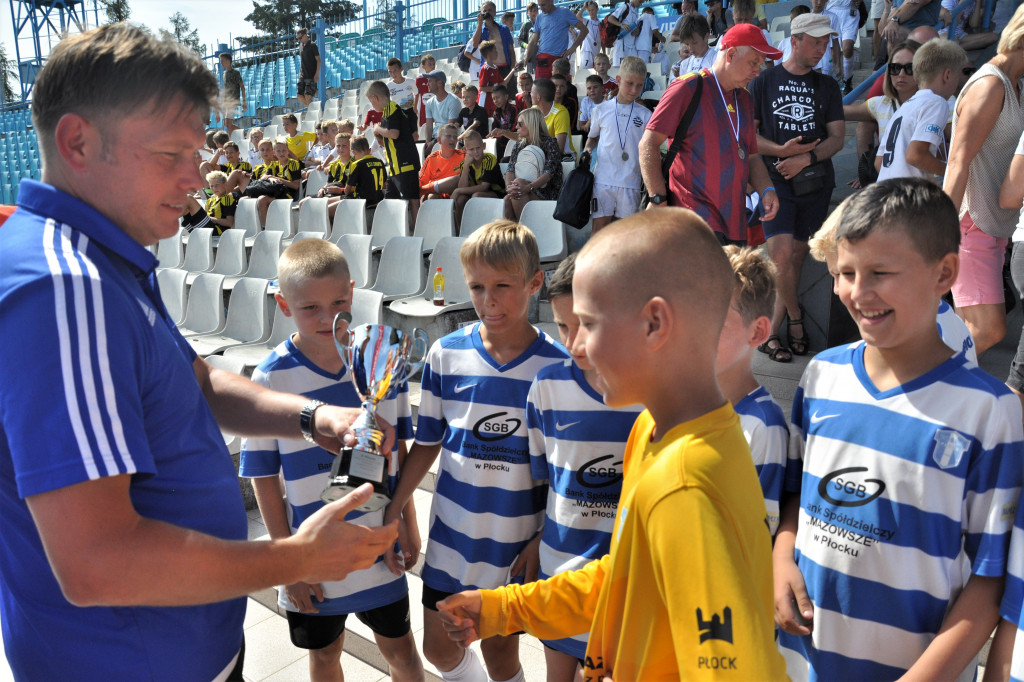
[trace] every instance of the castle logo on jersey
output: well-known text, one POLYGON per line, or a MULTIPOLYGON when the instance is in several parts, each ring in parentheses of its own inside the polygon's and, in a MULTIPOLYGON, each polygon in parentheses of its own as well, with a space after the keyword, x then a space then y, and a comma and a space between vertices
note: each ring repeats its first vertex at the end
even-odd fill
POLYGON ((592 460, 580 466, 576 473, 576 480, 579 485, 586 488, 601 488, 616 484, 623 479, 620 469, 622 464, 621 460, 610 462, 616 456, 609 454, 592 460))
POLYGON ((490 442, 500 440, 516 433, 522 423, 521 419, 508 417, 508 412, 503 411, 485 416, 477 422, 472 431, 475 437, 481 441, 490 442))
POLYGON ((958 432, 950 429, 939 429, 934 436, 935 446, 932 452, 932 457, 941 469, 949 469, 957 467, 965 454, 970 449, 970 441, 958 432))
POLYGON ((696 614, 698 629, 700 633, 700 643, 713 639, 733 643, 731 608, 726 606, 721 615, 712 612, 710 620, 704 620, 701 607, 696 609, 696 614))
POLYGON ((831 504, 842 507, 858 507, 868 504, 880 496, 886 488, 886 484, 879 479, 869 478, 864 475, 869 470, 865 467, 849 467, 834 471, 823 477, 818 484, 818 492, 822 498, 831 504))

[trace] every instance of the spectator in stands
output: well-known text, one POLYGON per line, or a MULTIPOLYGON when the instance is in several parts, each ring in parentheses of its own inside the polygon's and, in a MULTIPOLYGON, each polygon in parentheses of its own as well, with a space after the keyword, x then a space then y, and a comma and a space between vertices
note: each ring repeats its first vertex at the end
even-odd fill
POLYGON ((418 175, 420 168, 419 154, 413 136, 413 123, 390 98, 390 93, 386 85, 380 81, 373 81, 367 91, 367 97, 372 107, 382 114, 381 122, 374 128, 374 134, 381 137, 388 165, 388 177, 384 192, 385 198, 405 199, 408 203, 410 214, 410 224, 415 225, 419 202, 418 175))
POLYGON ((333 580, 369 566, 396 541, 396 528, 358 529, 343 522, 345 514, 369 499, 369 487, 316 515, 289 540, 249 543, 237 476, 219 429, 250 436, 297 438, 304 434, 335 451, 353 439, 349 426, 362 412, 310 402, 308 398, 269 391, 242 377, 211 368, 176 331, 161 302, 153 272, 157 260, 144 248, 177 234, 180 194, 200 181, 192 158, 217 95, 217 80, 200 59, 172 39, 160 40, 136 25, 116 23, 64 38, 54 46, 35 83, 31 108, 43 158, 44 182, 21 181, 18 209, 0 231, 0 297, 5 302, 0 324, 4 338, 19 340, 19 350, 0 361, 3 538, 0 564, 4 649, 15 678, 121 680, 149 676, 172 680, 241 679, 243 628, 247 594, 276 585, 333 580), (56 222, 65 236, 64 251, 55 255, 42 236, 56 222), (85 135, 107 151, 90 157, 79 145, 85 135), (46 394, 52 420, 39 415, 46 394))
POLYGON ((558 145, 565 155, 575 157, 575 153, 570 135, 571 123, 567 109, 554 103, 556 88, 552 80, 545 78, 535 80, 532 96, 536 108, 544 119, 547 133, 556 139, 558 145))
POLYGON ((472 197, 501 198, 505 196, 505 183, 500 168, 498 157, 493 154, 484 152, 483 137, 474 129, 465 135, 464 159, 456 188, 452 190, 451 197, 454 201, 455 226, 460 226, 464 207, 467 201, 472 197))
POLYGON ((516 68, 524 68, 530 59, 536 58, 535 78, 550 78, 552 61, 561 57, 570 58, 588 36, 588 29, 585 23, 577 18, 571 11, 565 8, 556 8, 554 0, 541 0, 539 6, 541 11, 535 20, 526 54, 518 63, 516 68), (568 37, 570 27, 578 31, 576 39, 571 44, 568 37))
MULTIPOLYGON (((815 67, 823 76, 834 76, 837 80, 844 81, 842 54, 842 45, 839 38, 839 28, 842 22, 832 13, 826 12, 827 0, 811 0, 811 13, 827 17, 835 34, 831 40, 830 46, 826 51, 821 60, 815 67)), ((788 37, 783 39, 783 61, 788 60, 790 56, 790 52, 786 50, 785 44, 790 43, 790 50, 792 46, 788 37)), ((792 9, 790 13, 791 19, 791 25, 798 15, 798 6, 792 9)))
POLYGON ((787 362, 795 355, 805 355, 809 350, 809 341, 797 292, 803 263, 808 253, 807 242, 824 222, 835 183, 834 169, 830 158, 843 148, 845 130, 840 89, 834 79, 824 78, 813 70, 834 38, 835 33, 829 18, 825 15, 810 13, 797 17, 791 25, 792 54, 789 59, 765 71, 753 81, 748 89, 753 99, 759 153, 771 161, 767 171, 778 196, 779 209, 775 217, 762 221, 769 253, 777 272, 777 297, 771 337, 760 348, 774 361, 787 362), (783 322, 787 318, 788 347, 782 345, 779 336, 783 322), (812 103, 810 112, 796 111, 803 103, 812 103))
POLYGON ((297 88, 297 97, 304 106, 308 107, 317 93, 321 67, 321 58, 318 47, 312 42, 307 28, 303 27, 296 32, 296 36, 300 44, 300 73, 297 88))
MULTIPOLYGON (((275 159, 262 178, 273 183, 283 185, 286 189, 282 198, 294 199, 301 182, 301 163, 290 156, 291 152, 287 142, 284 138, 280 138, 274 143, 275 159)), ((266 216, 274 197, 267 195, 259 196, 257 205, 262 225, 266 223, 266 216)))
POLYGON ((604 89, 600 76, 594 74, 587 77, 586 82, 586 97, 581 101, 578 120, 580 129, 585 132, 589 133, 592 113, 595 107, 605 101, 604 98, 604 89))
POLYGON ((614 97, 617 90, 617 84, 614 78, 611 78, 608 73, 611 67, 611 62, 609 58, 606 54, 602 53, 595 56, 595 72, 601 77, 604 84, 605 94, 606 99, 614 97))
MULTIPOLYGON (((515 13, 511 11, 506 11, 501 18, 501 24, 511 32, 514 30, 515 17, 515 13)), ((514 60, 512 63, 514 64, 514 60)))
POLYGON ((677 19, 669 38, 669 42, 680 42, 680 33, 683 21, 690 15, 698 13, 697 3, 691 0, 687 0, 678 4, 679 18, 677 19))
POLYGON ((370 107, 365 114, 363 122, 357 127, 357 131, 361 134, 367 129, 371 128, 379 124, 381 118, 380 113, 370 107))
POLYGON ((457 123, 461 105, 459 98, 450 95, 445 88, 446 76, 442 70, 436 70, 427 74, 428 81, 432 98, 427 104, 426 111, 426 140, 424 154, 429 154, 436 141, 436 136, 441 126, 447 123, 457 123))
POLYGON ((462 95, 464 90, 466 86, 465 82, 461 80, 454 80, 451 85, 452 93, 457 99, 461 101, 462 95))
POLYGON ((319 159, 315 166, 322 170, 326 170, 334 160, 335 156, 337 136, 340 133, 337 121, 330 119, 322 120, 322 132, 324 145, 319 154, 319 159))
POLYGON ((223 233, 224 229, 233 227, 237 201, 237 196, 228 190, 227 184, 228 176, 222 171, 213 171, 206 176, 206 180, 213 194, 206 201, 205 211, 208 217, 208 224, 213 225, 215 236, 223 233))
POLYGON ((652 51, 650 61, 651 64, 657 64, 661 67, 656 71, 659 75, 668 76, 670 72, 671 60, 667 50, 668 46, 666 42, 652 41, 652 51))
POLYGON ((960 85, 962 70, 969 62, 965 52, 955 40, 934 40, 922 46, 913 57, 913 76, 920 89, 899 110, 893 118, 889 134, 883 139, 878 151, 881 164, 878 179, 909 177, 937 180, 944 175, 946 164, 946 143, 945 130, 949 116, 948 99, 954 96, 960 85))
POLYGON ((1008 238, 1013 232, 1018 220, 1018 211, 1000 207, 999 198, 1000 188, 1008 172, 1016 145, 1024 129, 1024 110, 1021 106, 1021 79, 1024 75, 1024 6, 1019 6, 1001 35, 996 55, 982 66, 967 82, 957 98, 946 174, 943 187, 958 209, 961 221, 960 274, 951 288, 957 312, 965 321, 974 339, 979 356, 1006 335, 1003 279, 1003 260, 1008 238))
POLYGON ((211 128, 206 131, 205 136, 205 143, 203 147, 199 148, 198 153, 202 161, 209 161, 213 156, 217 148, 213 138, 217 133, 224 132, 211 128))
POLYGON ((576 86, 572 82, 572 71, 570 59, 561 58, 556 60, 552 64, 552 76, 559 75, 563 77, 566 85, 566 89, 564 97, 573 101, 575 105, 575 109, 578 110, 578 91, 576 86))
POLYGON ((518 112, 523 111, 535 105, 532 99, 532 89, 534 81, 533 77, 528 72, 522 72, 518 78, 518 88, 519 92, 515 96, 515 105, 518 112))
POLYGON ((338 128, 338 133, 345 133, 351 135, 355 133, 355 123, 349 119, 344 119, 337 122, 338 128))
POLYGON ((436 62, 434 57, 429 54, 421 56, 420 67, 420 74, 416 77, 415 84, 418 92, 417 99, 417 105, 418 117, 417 128, 419 134, 426 122, 426 104, 433 97, 430 93, 428 74, 434 71, 436 67, 436 62))
POLYGON ((717 54, 717 49, 709 46, 710 28, 706 19, 699 14, 695 13, 684 18, 680 31, 681 42, 686 45, 691 55, 687 61, 680 65, 679 76, 704 69, 710 69, 714 64, 717 54))
POLYGON ((353 160, 350 165, 345 193, 347 197, 366 200, 366 208, 373 208, 385 197, 387 170, 383 162, 371 154, 369 142, 365 137, 357 137, 352 140, 351 145, 353 160))
MULTIPOLYGON (((476 86, 469 85, 463 90, 462 101, 464 106, 459 113, 459 123, 465 132, 471 130, 475 130, 482 133, 486 132, 488 127, 488 113, 483 107, 478 104, 479 92, 476 86)), ((461 142, 463 136, 460 135, 458 139, 461 142)))
POLYGON ((657 27, 657 21, 652 7, 645 7, 641 12, 639 18, 639 24, 640 32, 636 39, 636 55, 646 63, 650 63, 654 48, 655 43, 661 44, 666 42, 665 38, 660 32, 657 27))
POLYGON ((646 65, 637 57, 627 57, 622 61, 617 79, 619 86, 616 98, 600 104, 594 108, 585 151, 590 152, 596 150, 594 168, 594 183, 593 194, 597 209, 592 213, 594 233, 614 220, 625 218, 639 211, 643 184, 639 163, 639 144, 651 115, 650 111, 636 100, 642 92, 647 73, 646 65))
POLYGON ((765 58, 779 58, 780 53, 765 41, 760 29, 750 24, 737 24, 718 42, 719 54, 711 71, 684 76, 673 82, 659 102, 640 144, 641 173, 653 206, 681 206, 693 210, 707 222, 721 243, 746 241, 745 200, 748 180, 761 195, 766 219, 774 218, 777 208, 777 195, 771 185, 763 162, 757 151, 757 137, 753 122, 753 103, 745 87, 758 74, 765 58), (677 155, 671 166, 667 183, 662 173, 660 146, 674 136, 694 94, 698 81, 701 85, 700 99, 677 155))
POLYGON ((225 162, 226 158, 224 147, 230 140, 230 136, 225 131, 217 130, 211 136, 208 131, 207 138, 213 142, 211 148, 213 151, 209 159, 201 163, 199 167, 200 173, 204 179, 204 187, 205 185, 205 177, 209 172, 220 169, 221 164, 225 162))
POLYGON ((671 66, 671 74, 673 78, 677 78, 682 75, 685 75, 686 71, 683 71, 691 55, 689 47, 686 43, 679 43, 678 56, 681 58, 671 66))
POLYGON ((249 131, 249 139, 248 162, 254 167, 260 163, 260 158, 259 147, 264 135, 262 129, 255 127, 249 131))
POLYGON ((938 23, 941 6, 940 0, 921 0, 917 2, 901 0, 885 0, 885 8, 880 22, 882 38, 891 46, 906 39, 911 30, 921 26, 933 27, 938 23))
POLYGON ((225 161, 218 169, 227 176, 227 191, 243 191, 248 183, 252 173, 252 167, 248 161, 241 161, 238 144, 233 141, 226 142, 223 149, 225 161))
MULTIPOLYGON (((535 2, 531 2, 527 5, 526 12, 527 19, 521 26, 517 38, 521 49, 525 51, 531 38, 531 34, 536 20, 539 14, 539 5, 535 2)), ((528 73, 532 75, 535 67, 535 62, 534 58, 526 59, 525 52, 523 59, 520 63, 525 62, 524 66, 528 73)), ((522 68, 516 65, 515 69, 522 68)))
POLYGON ((496 154, 499 159, 504 158, 506 147, 510 138, 508 133, 516 127, 517 114, 519 113, 514 105, 509 100, 509 94, 507 88, 503 85, 496 85, 492 93, 495 105, 495 109, 493 113, 491 130, 487 137, 496 139, 496 154))
POLYGON ((640 19, 638 9, 643 4, 643 0, 625 0, 616 5, 612 11, 606 18, 608 24, 620 27, 613 51, 612 66, 619 66, 624 56, 637 56, 637 41, 641 33, 640 19))
POLYGON ((497 9, 494 2, 488 0, 481 4, 481 12, 478 14, 476 28, 471 40, 473 47, 478 49, 482 58, 486 59, 481 46, 486 41, 494 42, 496 49, 496 54, 493 62, 501 76, 498 83, 512 72, 512 67, 515 63, 514 40, 510 30, 497 22, 497 9))
POLYGON ((465 151, 456 148, 459 138, 458 126, 454 124, 446 124, 441 127, 438 137, 440 147, 426 157, 419 175, 419 196, 421 201, 438 198, 449 198, 453 190, 457 187, 465 155, 465 151))
POLYGON ((317 121, 314 127, 314 134, 316 137, 316 142, 311 145, 303 160, 303 167, 302 176, 304 180, 308 177, 309 172, 314 169, 319 168, 325 155, 330 153, 330 151, 333 147, 333 142, 329 142, 326 138, 322 121, 317 121))
POLYGON ((253 168, 252 179, 259 179, 268 173, 272 171, 273 164, 276 162, 276 158, 273 141, 269 139, 262 139, 259 144, 258 150, 262 161, 253 168))
POLYGON ((998 42, 1000 34, 991 32, 968 32, 968 28, 977 29, 981 26, 983 4, 975 2, 965 7, 959 16, 956 27, 951 29, 952 17, 952 12, 958 4, 952 0, 941 0, 940 21, 947 27, 939 33, 941 37, 947 37, 950 30, 954 31, 954 39, 966 50, 980 50, 998 42))
POLYGON ((415 104, 418 92, 415 82, 404 75, 404 66, 401 60, 397 58, 391 58, 387 63, 387 69, 390 77, 386 83, 391 94, 392 99, 410 119, 413 127, 414 139, 418 139, 418 116, 415 104))
POLYGON ((317 135, 313 132, 304 131, 300 132, 298 129, 298 119, 294 114, 290 113, 282 116, 282 121, 291 158, 300 162, 300 166, 313 145, 317 142, 317 135))
POLYGON ((569 118, 570 128, 570 135, 579 134, 578 127, 579 106, 577 102, 568 97, 568 83, 566 77, 561 74, 553 74, 551 80, 555 87, 554 106, 565 109, 569 118))
POLYGON ((336 137, 336 143, 335 147, 336 157, 328 168, 328 183, 318 191, 317 198, 328 198, 328 214, 332 222, 339 202, 344 198, 351 169, 350 165, 352 161, 351 147, 352 139, 350 135, 339 133, 336 137))
POLYGON ((505 79, 495 60, 500 51, 494 41, 485 41, 480 44, 480 52, 485 62, 485 66, 481 69, 479 77, 479 91, 484 95, 482 104, 488 115, 492 117, 495 107, 492 95, 493 88, 504 83, 505 79))
POLYGON ((538 108, 531 108, 518 114, 517 142, 514 146, 510 155, 510 163, 505 175, 507 193, 505 197, 505 217, 518 221, 523 209, 528 202, 536 199, 545 200, 556 200, 562 185, 562 149, 555 138, 549 135, 542 113, 538 108), (530 145, 539 147, 544 154, 545 159, 543 172, 535 179, 529 180, 516 176, 516 163, 519 153, 525 148, 530 145))
POLYGON ((246 97, 245 85, 241 76, 237 69, 233 68, 232 61, 232 56, 230 52, 224 52, 219 55, 220 62, 223 70, 223 88, 221 92, 221 110, 222 120, 226 129, 229 134, 238 128, 234 120, 236 113, 240 106, 244 108, 246 97))
POLYGON ((186 192, 185 199, 185 203, 181 217, 181 224, 184 232, 187 234, 197 228, 207 227, 209 224, 209 219, 203 206, 198 199, 205 197, 205 191, 200 198, 193 194, 186 192))
POLYGON ((722 0, 709 0, 706 5, 707 9, 706 13, 706 17, 712 34, 715 39, 720 38, 728 29, 732 24, 732 20, 731 13, 726 12, 723 8, 723 4, 722 0))
POLYGON ((588 34, 581 47, 580 68, 593 68, 595 55, 601 52, 602 48, 600 41, 600 22, 598 18, 598 3, 594 0, 586 0, 583 6, 576 14, 577 18, 587 26, 588 34))

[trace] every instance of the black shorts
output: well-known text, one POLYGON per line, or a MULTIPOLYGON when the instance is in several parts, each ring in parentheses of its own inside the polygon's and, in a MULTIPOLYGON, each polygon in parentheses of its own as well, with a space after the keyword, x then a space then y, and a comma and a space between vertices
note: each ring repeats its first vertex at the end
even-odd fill
MULTIPOLYGON (((291 641, 296 647, 313 650, 325 648, 338 639, 344 631, 348 614, 332 615, 309 614, 290 611, 286 611, 291 641)), ((355 614, 358 619, 372 630, 376 635, 390 639, 396 639, 404 636, 411 631, 409 599, 407 593, 403 598, 391 604, 355 614)))
POLYGON ((203 208, 201 208, 194 214, 187 214, 182 217, 182 224, 186 231, 190 233, 193 229, 207 226, 209 223, 209 217, 203 208))
POLYGON ((410 171, 388 177, 383 194, 385 198, 394 199, 419 200, 419 182, 418 173, 410 171))
POLYGON ((790 234, 796 241, 807 242, 822 225, 827 216, 833 188, 828 187, 804 196, 797 197, 792 192, 787 181, 781 180, 774 183, 778 200, 778 210, 774 219, 762 222, 766 239, 781 234, 790 234))
POLYGON ((422 586, 422 604, 425 608, 435 612, 438 611, 436 603, 456 593, 437 590, 424 584, 422 586))
POLYGON ((297 84, 297 94, 300 95, 316 96, 317 92, 317 81, 313 79, 304 79, 300 78, 297 84))

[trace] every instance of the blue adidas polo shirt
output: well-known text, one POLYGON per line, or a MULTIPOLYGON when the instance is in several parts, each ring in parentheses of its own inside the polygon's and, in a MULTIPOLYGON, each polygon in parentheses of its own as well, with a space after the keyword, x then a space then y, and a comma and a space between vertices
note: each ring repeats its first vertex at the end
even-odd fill
POLYGON ((157 291, 154 256, 92 207, 48 185, 26 180, 21 183, 18 211, 0 230, 0 444, 0 613, 6 654, 17 679, 212 680, 230 664, 241 646, 245 599, 192 607, 76 607, 62 597, 24 498, 105 476, 132 475, 131 498, 138 514, 230 540, 246 540, 247 523, 233 464, 192 370, 194 355, 167 316, 157 291))

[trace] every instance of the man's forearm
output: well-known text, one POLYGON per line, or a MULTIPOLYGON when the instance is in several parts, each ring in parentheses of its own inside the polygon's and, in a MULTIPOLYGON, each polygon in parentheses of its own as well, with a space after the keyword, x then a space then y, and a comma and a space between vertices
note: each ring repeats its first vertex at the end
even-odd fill
POLYGON ((668 194, 661 168, 660 142, 655 138, 649 138, 650 131, 644 133, 639 146, 639 154, 642 177, 649 195, 668 194))
POLYGON ((760 154, 752 154, 748 160, 748 168, 750 181, 759 194, 763 194, 765 189, 771 186, 772 182, 768 173, 763 159, 760 154))

